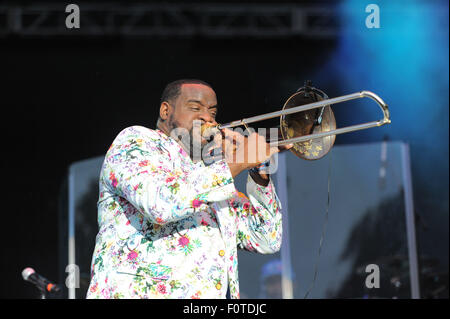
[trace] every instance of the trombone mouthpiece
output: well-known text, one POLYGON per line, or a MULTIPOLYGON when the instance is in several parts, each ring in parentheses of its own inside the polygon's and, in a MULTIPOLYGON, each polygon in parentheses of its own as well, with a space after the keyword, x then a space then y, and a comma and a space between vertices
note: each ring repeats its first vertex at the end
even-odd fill
POLYGON ((201 135, 203 136, 205 132, 206 132, 210 133, 209 132, 214 129, 218 129, 218 126, 220 125, 209 124, 211 123, 206 123, 201 125, 201 135))
POLYGON ((212 141, 217 134, 221 133, 220 128, 219 130, 219 125, 209 124, 211 123, 205 123, 207 124, 203 124, 200 129, 202 138, 203 138, 209 142, 212 141))

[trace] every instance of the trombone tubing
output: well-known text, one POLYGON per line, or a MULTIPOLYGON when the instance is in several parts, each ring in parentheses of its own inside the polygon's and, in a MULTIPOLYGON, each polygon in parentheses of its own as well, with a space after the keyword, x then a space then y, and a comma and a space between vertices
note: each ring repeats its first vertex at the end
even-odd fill
POLYGON ((219 125, 219 129, 234 127, 269 119, 281 116, 326 106, 360 98, 369 98, 375 101, 380 107, 384 116, 382 120, 364 123, 328 131, 303 136, 281 141, 271 142, 271 145, 284 145, 293 143, 302 142, 315 138, 319 138, 332 135, 336 135, 370 128, 384 125, 391 122, 388 106, 379 96, 372 92, 368 91, 361 91, 355 93, 321 101, 294 107, 288 109, 265 114, 231 122, 226 124, 219 125))

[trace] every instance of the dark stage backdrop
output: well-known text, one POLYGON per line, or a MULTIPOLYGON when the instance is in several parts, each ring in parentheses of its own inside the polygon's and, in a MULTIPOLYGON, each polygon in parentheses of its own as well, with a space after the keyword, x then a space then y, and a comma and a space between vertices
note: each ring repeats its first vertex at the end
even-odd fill
MULTIPOLYGON (((128 40, 121 38, 81 39, 17 39, 10 37, 0 41, 0 63, 1 87, 0 102, 2 113, 2 210, 3 218, 2 237, 0 298, 36 298, 38 292, 29 284, 22 281, 20 273, 28 265, 53 281, 58 278, 58 237, 61 226, 58 221, 58 200, 69 165, 76 161, 104 154, 117 134, 124 128, 131 125, 153 126, 158 112, 160 95, 166 83, 181 78, 198 78, 209 82, 216 90, 220 107, 218 122, 225 122, 279 109, 290 95, 308 79, 332 97, 364 89, 377 91, 376 87, 341 87, 341 79, 332 73, 324 75, 322 68, 336 49, 336 41, 295 38, 280 40, 245 39, 235 40, 207 40, 202 38, 161 40, 150 39, 128 40)), ((448 181, 443 181, 432 196, 427 191, 430 181, 422 174, 417 174, 418 166, 414 161, 415 150, 412 146, 413 166, 414 189, 419 206, 440 213, 447 211, 447 226, 448 219, 448 181), (420 194, 427 194, 426 199, 432 202, 447 195, 445 204, 430 205, 422 203, 420 194)), ((417 227, 429 227, 424 236, 420 228, 419 249, 425 249, 424 253, 440 254, 444 248, 429 245, 442 239, 442 230, 433 233, 432 227, 439 227, 439 220, 431 213, 422 215, 417 227)), ((337 138, 336 144, 379 141, 390 131, 386 129, 370 133, 354 133, 337 138)), ((337 120, 370 120, 336 107, 335 112, 337 120)), ((448 265, 448 233, 446 233, 447 254, 441 262, 448 265)), ((448 166, 441 171, 448 176, 448 166)), ((434 165, 431 156, 427 165, 434 165)), ((348 73, 353 69, 348 65, 348 73)), ((269 121, 268 125, 277 124, 269 121)))

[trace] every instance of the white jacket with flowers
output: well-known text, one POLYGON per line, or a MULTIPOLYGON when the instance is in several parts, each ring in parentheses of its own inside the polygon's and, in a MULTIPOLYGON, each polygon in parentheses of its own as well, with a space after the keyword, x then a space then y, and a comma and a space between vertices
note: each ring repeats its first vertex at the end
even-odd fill
POLYGON ((206 166, 201 162, 195 164, 176 141, 159 130, 153 130, 139 126, 134 126, 125 129, 117 136, 106 155, 101 172, 99 186, 98 216, 99 230, 92 259, 91 280, 87 298, 225 298, 229 286, 231 298, 239 298, 237 248, 263 253, 274 253, 280 249, 282 225, 280 208, 272 182, 266 187, 256 184, 249 175, 247 182, 247 197, 236 190, 228 165, 222 160, 206 166))

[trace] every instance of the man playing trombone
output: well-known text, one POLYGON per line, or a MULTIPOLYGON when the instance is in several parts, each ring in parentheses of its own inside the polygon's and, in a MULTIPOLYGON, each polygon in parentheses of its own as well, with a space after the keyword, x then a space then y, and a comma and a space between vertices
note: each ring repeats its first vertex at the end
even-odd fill
POLYGON ((262 136, 254 133, 244 137, 230 130, 221 130, 226 139, 214 139, 214 145, 221 147, 223 156, 207 163, 203 159, 207 145, 212 144, 201 134, 195 134, 195 123, 200 123, 204 127, 217 125, 215 118, 218 111, 216 94, 209 84, 199 80, 180 80, 168 84, 162 95, 156 129, 134 126, 125 129, 117 136, 106 154, 100 175, 99 188, 98 214, 99 230, 92 259, 91 278, 87 298, 225 298, 228 291, 231 298, 239 298, 237 248, 265 254, 278 252, 281 244, 282 222, 279 202, 270 175, 255 168, 282 149, 287 149, 293 146, 271 147, 262 136), (233 178, 245 170, 250 170, 247 182, 247 197, 235 189, 233 178), (195 158, 195 145, 200 145, 202 158, 195 158), (250 150, 259 150, 256 156, 251 157, 250 150), (236 138, 241 138, 241 142, 236 143, 236 138))

